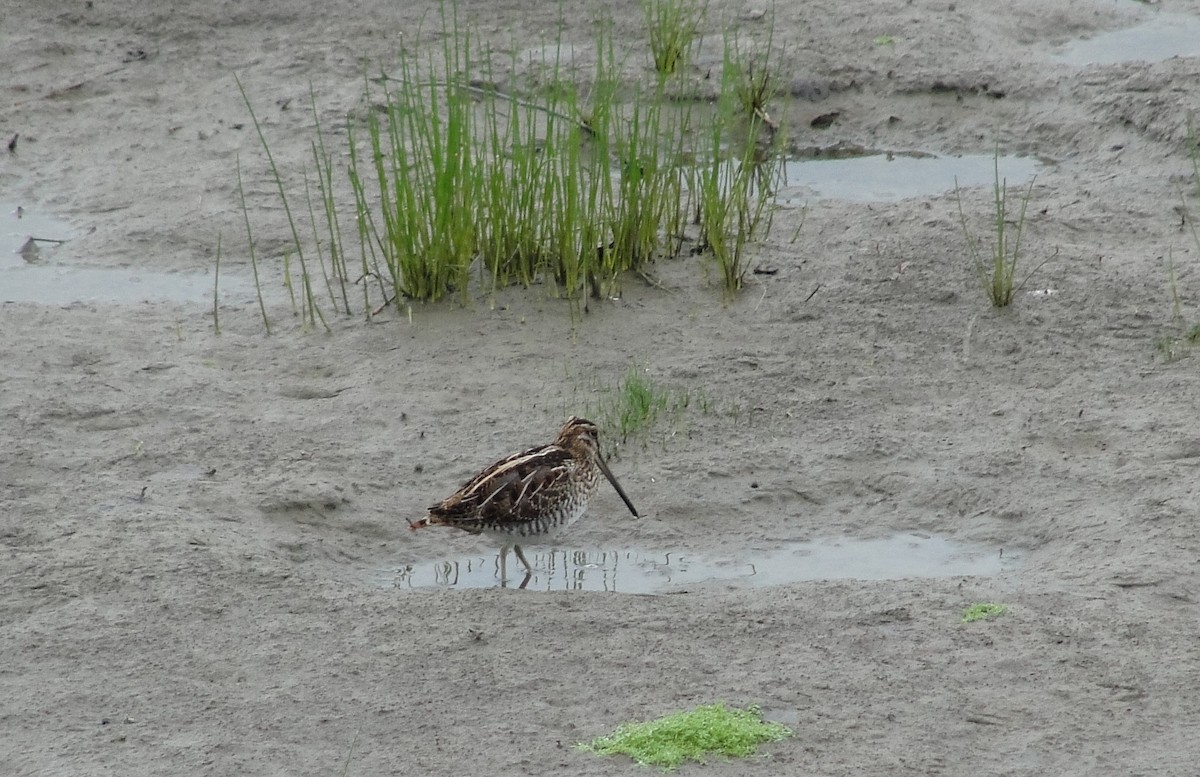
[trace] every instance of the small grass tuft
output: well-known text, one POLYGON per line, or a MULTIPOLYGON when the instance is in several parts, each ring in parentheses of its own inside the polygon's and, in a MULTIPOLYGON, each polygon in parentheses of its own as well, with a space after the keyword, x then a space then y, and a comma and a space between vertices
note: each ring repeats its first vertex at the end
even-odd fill
POLYGON ((989 620, 1006 614, 1009 610, 1008 606, 1003 604, 987 603, 976 603, 965 609, 962 614, 962 622, 966 623, 970 623, 982 620, 989 620))
POLYGON ((1181 338, 1171 335, 1164 335, 1156 338, 1154 342, 1155 347, 1165 363, 1173 363, 1179 361, 1184 358, 1189 354, 1191 349, 1190 344, 1185 342, 1181 338))
POLYGON ((666 387, 651 378, 645 368, 632 365, 614 390, 603 391, 597 407, 587 409, 588 413, 597 417, 605 437, 625 443, 632 438, 644 437, 663 420, 677 421, 693 400, 692 392, 666 387))
POLYGON ((979 241, 971 234, 962 205, 962 198, 956 182, 956 193, 961 226, 976 266, 981 283, 988 299, 994 307, 1006 307, 1012 303, 1015 294, 1023 284, 1015 279, 1021 256, 1021 239, 1024 232, 1026 213, 1036 178, 1032 179, 1021 200, 1020 212, 1014 224, 1009 224, 1010 212, 1006 179, 1001 179, 999 171, 999 150, 997 146, 994 158, 993 218, 992 241, 989 257, 985 259, 979 245, 979 241))
POLYGON ((628 440, 629 435, 644 431, 655 423, 660 415, 672 409, 678 410, 686 405, 686 396, 677 400, 670 391, 655 384, 642 369, 631 368, 627 373, 620 387, 617 399, 616 418, 622 441, 628 440))
MULTIPOLYGON (((1178 286, 1178 278, 1172 249, 1168 253, 1168 287, 1172 300, 1172 318, 1176 333, 1164 335, 1155 339, 1155 346, 1165 362, 1170 363, 1180 360, 1186 356, 1195 340, 1191 335, 1200 329, 1200 323, 1189 330, 1184 314, 1182 301, 1178 286)), ((1184 205, 1184 219, 1188 218, 1185 200, 1184 205)))
MULTIPOLYGON (((1155 338, 1155 346, 1166 363, 1175 362, 1188 356, 1191 350, 1200 345, 1200 322, 1190 322, 1184 311, 1183 298, 1179 289, 1179 280, 1172 247, 1168 252, 1168 287, 1172 302, 1172 321, 1175 332, 1155 338)), ((1197 254, 1200 254, 1200 230, 1197 230, 1185 193, 1180 191, 1180 203, 1179 210, 1182 220, 1181 226, 1190 236, 1195 245, 1197 254)), ((1200 162, 1194 153, 1192 157, 1193 164, 1197 166, 1197 185, 1200 189, 1200 162)), ((1189 117, 1189 143, 1194 148, 1196 140, 1192 124, 1189 117)))
POLYGON ((643 7, 650 46, 656 70, 661 77, 672 75, 687 61, 705 12, 705 7, 699 5, 693 0, 643 0, 643 7))
POLYGON ((768 105, 781 91, 781 83, 772 64, 774 57, 774 28, 772 20, 765 41, 758 44, 744 44, 735 36, 726 40, 726 59, 724 66, 728 71, 727 89, 730 85, 742 112, 748 116, 757 116, 768 131, 770 140, 774 141, 779 125, 768 113, 768 105))
POLYGON ((625 754, 640 764, 675 769, 687 760, 703 762, 712 754, 733 757, 753 756, 761 743, 779 741, 792 735, 792 731, 779 723, 763 721, 760 710, 753 706, 744 709, 730 708, 718 703, 696 707, 689 711, 674 713, 649 722, 624 724, 610 735, 575 745, 579 749, 602 755, 625 754))
POLYGON ((695 221, 700 228, 696 251, 710 254, 719 268, 725 300, 730 301, 743 286, 749 260, 747 247, 752 240, 769 234, 773 216, 773 195, 784 174, 783 157, 777 151, 774 124, 764 111, 752 111, 740 124, 737 115, 742 104, 738 84, 745 81, 746 67, 737 52, 735 41, 726 37, 722 72, 722 86, 715 117, 701 142, 702 160, 692 171, 690 189, 695 201, 695 221), (766 144, 761 143, 764 127, 767 131, 766 144))

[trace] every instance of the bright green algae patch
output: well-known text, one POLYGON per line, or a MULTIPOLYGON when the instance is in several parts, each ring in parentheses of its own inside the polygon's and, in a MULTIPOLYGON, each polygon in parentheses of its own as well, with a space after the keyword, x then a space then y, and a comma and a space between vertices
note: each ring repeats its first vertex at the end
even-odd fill
POLYGON ((967 623, 995 618, 1007 613, 1009 609, 1007 605, 990 603, 977 603, 965 609, 962 615, 962 621, 967 623))
POLYGON ((644 765, 653 765, 671 769, 689 759, 702 762, 711 754, 739 757, 754 755, 760 743, 778 741, 792 735, 792 731, 781 724, 763 721, 759 708, 730 709, 719 703, 699 706, 692 710, 670 714, 650 722, 623 724, 610 735, 596 739, 589 744, 578 744, 578 748, 602 755, 625 754, 644 765))

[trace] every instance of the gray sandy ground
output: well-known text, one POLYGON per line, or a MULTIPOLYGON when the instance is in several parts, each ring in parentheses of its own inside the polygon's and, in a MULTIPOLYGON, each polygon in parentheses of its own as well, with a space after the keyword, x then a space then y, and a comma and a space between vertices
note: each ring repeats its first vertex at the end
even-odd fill
MULTIPOLYGON (((276 302, 278 334, 264 337, 253 306, 230 300, 217 337, 202 304, 0 304, 0 774, 643 774, 627 760, 597 758, 570 747, 628 721, 714 701, 760 705, 797 732, 758 760, 684 767, 693 774, 1191 775, 1200 759, 1197 474, 1197 357, 1166 362, 1154 342, 1177 331, 1167 279, 1173 261, 1186 319, 1200 319, 1200 259, 1176 206, 1200 212, 1186 146, 1186 116, 1200 105, 1200 58, 1073 68, 1052 59, 1063 43, 1165 13, 1200 14, 1197 2, 841 3, 817 0, 777 8, 782 71, 798 95, 776 107, 795 143, 988 154, 995 144, 1046 161, 1034 187, 1025 246, 1036 274, 1011 311, 993 312, 975 286, 952 195, 886 203, 814 202, 794 244, 800 210, 784 209, 752 262, 766 270, 728 307, 693 258, 656 267, 660 287, 627 278, 623 295, 577 320, 542 288, 431 306, 374 321, 334 319, 332 334, 305 334, 276 302), (688 411, 663 439, 622 448, 612 465, 645 516, 635 522, 608 491, 566 539, 573 547, 748 555, 804 540, 916 532, 1006 549, 1022 560, 994 577, 817 582, 762 588, 707 584, 662 597, 578 591, 404 589, 379 584, 379 570, 489 551, 470 536, 407 531, 405 522, 497 456, 542 441, 599 386, 611 385, 634 363, 659 381, 709 396, 714 412, 688 411), (961 624, 961 609, 976 601, 1006 602, 1011 613, 992 622, 961 624), (831 128, 811 128, 813 117, 837 112, 831 128)), ((310 83, 329 126, 359 105, 363 70, 395 63, 398 45, 437 47, 432 4, 52 2, 0 2, 0 136, 21 135, 16 155, 0 153, 2 197, 64 218, 78 233, 50 261, 86 266, 207 273, 220 232, 229 274, 247 273, 233 165, 239 154, 251 175, 251 208, 269 215, 276 204, 232 73, 241 76, 285 165, 303 162, 311 136, 310 83)), ((591 3, 462 2, 461 10, 499 52, 538 46, 558 35, 585 53, 593 38, 591 3)), ((763 35, 755 5, 711 3, 706 31, 763 35)), ((640 6, 612 4, 618 40, 642 39, 640 6)), ((990 192, 964 194, 973 227, 986 231, 990 192)), ((264 252, 276 262, 287 237, 279 220, 263 228, 264 252)), ((630 78, 647 77, 643 61, 630 60, 630 78)))

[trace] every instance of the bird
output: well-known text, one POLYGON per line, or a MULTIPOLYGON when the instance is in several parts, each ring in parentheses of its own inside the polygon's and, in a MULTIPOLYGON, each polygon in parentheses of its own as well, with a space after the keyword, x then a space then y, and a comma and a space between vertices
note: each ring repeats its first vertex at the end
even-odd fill
POLYGON ((610 471, 600 451, 598 426, 590 421, 573 415, 565 422, 553 443, 532 448, 506 457, 485 468, 450 496, 428 508, 427 517, 408 523, 413 531, 429 526, 448 526, 478 535, 482 534, 501 541, 500 574, 502 584, 506 578, 506 557, 510 547, 527 570, 522 589, 533 575, 533 569, 520 547, 520 540, 545 540, 571 525, 585 513, 590 500, 598 490, 601 474, 611 484, 635 518, 640 516, 632 501, 610 471))

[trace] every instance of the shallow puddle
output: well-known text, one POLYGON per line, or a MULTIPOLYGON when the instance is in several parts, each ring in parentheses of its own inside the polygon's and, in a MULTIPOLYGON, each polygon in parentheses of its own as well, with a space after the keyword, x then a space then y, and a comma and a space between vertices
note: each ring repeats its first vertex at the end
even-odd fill
MULTIPOLYGON (((211 272, 194 273, 149 271, 126 267, 79 267, 60 264, 54 261, 55 248, 77 236, 70 226, 45 214, 15 204, 0 202, 0 302, 20 302, 61 305, 77 302, 126 303, 158 301, 211 304, 213 296, 213 276, 211 272)), ((221 304, 251 302, 255 297, 253 285, 244 279, 222 274, 220 286, 221 304)))
MULTIPOLYGON (((953 156, 886 154, 880 153, 844 159, 791 160, 786 163, 786 184, 775 197, 778 201, 790 204, 801 204, 816 199, 836 199, 859 202, 897 201, 908 198, 952 193, 956 187, 994 186, 997 160, 993 154, 953 156)), ((1002 156, 998 160, 1000 177, 1011 187, 1028 183, 1042 166, 1034 157, 1002 156)))
POLYGON ((1091 38, 1068 43, 1055 57, 1058 61, 1071 65, 1112 64, 1135 61, 1156 62, 1174 57, 1200 56, 1200 17, 1174 13, 1158 13, 1133 27, 1098 34, 1091 38))
MULTIPOLYGON (((81 302, 124 304, 159 301, 206 304, 211 305, 213 297, 213 278, 211 273, 176 273, 139 270, 131 268, 93 267, 81 268, 48 263, 16 267, 0 268, 0 302, 22 302, 59 305, 81 302)), ((220 285, 220 301, 222 305, 251 302, 255 299, 253 285, 238 278, 222 275, 220 285)))
POLYGON ((36 210, 26 208, 14 203, 0 201, 0 270, 20 267, 43 259, 59 245, 74 237, 74 232, 68 225, 36 210))
MULTIPOLYGON (((524 587, 529 590, 584 590, 645 594, 664 593, 712 583, 736 587, 772 586, 805 581, 844 579, 874 580, 995 575, 1016 566, 1017 556, 995 548, 961 543, 944 537, 905 533, 877 539, 838 538, 786 544, 762 551, 750 548, 723 556, 629 550, 559 550, 528 548, 524 550, 536 570, 527 582, 522 565, 510 552, 506 587, 524 587)), ((374 577, 381 586, 407 588, 501 588, 497 553, 382 569, 374 577)))

